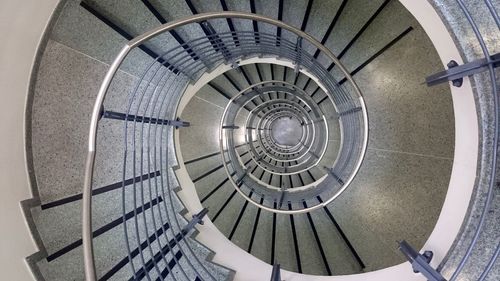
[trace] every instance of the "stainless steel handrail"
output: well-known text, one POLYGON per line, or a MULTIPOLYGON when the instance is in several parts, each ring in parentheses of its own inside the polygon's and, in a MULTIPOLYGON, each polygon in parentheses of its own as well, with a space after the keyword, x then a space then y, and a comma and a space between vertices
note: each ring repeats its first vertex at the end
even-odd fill
MULTIPOLYGON (((491 83, 494 110, 493 139, 491 145, 491 175, 489 181, 489 185, 485 203, 480 216, 478 224, 471 241, 457 267, 449 281, 457 280, 465 265, 470 258, 473 250, 478 242, 480 234, 481 234, 489 211, 497 178, 496 175, 497 171, 498 153, 497 149, 499 144, 500 109, 499 94, 495 70, 491 59, 490 52, 486 44, 478 25, 471 14, 463 0, 457 0, 458 5, 469 23, 478 42, 488 65, 488 72, 491 83)), ((500 252, 500 241, 499 241, 491 258, 488 264, 478 280, 482 281, 486 278, 493 264, 498 257, 500 252)), ((500 32, 500 18, 497 13, 490 0, 483 0, 491 14, 500 32)))
MULTIPOLYGON (((276 20, 258 15, 236 12, 218 12, 201 14, 170 22, 143 34, 128 42, 121 50, 114 60, 105 76, 100 88, 93 108, 89 131, 88 149, 85 170, 85 174, 83 190, 82 223, 82 235, 85 266, 85 273, 87 280, 96 280, 96 273, 92 239, 92 184, 96 152, 97 133, 98 123, 100 116, 103 103, 112 81, 119 68, 131 50, 149 40, 159 35, 174 29, 188 24, 201 22, 213 19, 224 18, 234 18, 254 20, 270 24, 281 28, 295 34, 300 37, 305 39, 321 51, 335 63, 351 84, 358 97, 362 112, 364 131, 362 138, 362 147, 361 156, 356 165, 355 171, 359 170, 366 148, 368 137, 368 118, 365 105, 360 90, 348 72, 334 55, 330 51, 311 36, 298 29, 276 20)), ((345 181, 349 184, 353 179, 356 173, 353 173, 351 177, 345 181)), ((336 198, 336 196, 324 202, 322 205, 326 205, 336 198)), ((319 205, 315 208, 309 208, 308 210, 319 208, 319 205)), ((299 212, 304 212, 307 210, 302 210, 299 212)), ((256 47, 255 51, 260 50, 256 47)))

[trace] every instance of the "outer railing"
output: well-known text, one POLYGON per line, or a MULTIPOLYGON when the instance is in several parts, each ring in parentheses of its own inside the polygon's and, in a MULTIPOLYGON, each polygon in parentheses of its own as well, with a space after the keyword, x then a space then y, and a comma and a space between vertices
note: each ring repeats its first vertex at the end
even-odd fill
MULTIPOLYGON (((474 45, 474 36, 477 41, 479 49, 483 53, 483 58, 460 65, 453 61, 448 64, 449 69, 430 76, 426 79, 428 86, 431 86, 450 81, 454 87, 461 87, 464 77, 477 75, 479 81, 489 80, 484 87, 490 89, 493 112, 492 124, 483 124, 491 128, 492 137, 491 142, 481 149, 491 154, 489 168, 490 173, 483 206, 480 211, 479 219, 473 219, 477 225, 473 228, 472 237, 468 245, 465 245, 465 253, 459 258, 459 262, 453 270, 449 281, 461 280, 460 278, 466 265, 471 262, 471 257, 474 251, 482 247, 479 242, 481 235, 485 234, 485 230, 487 218, 491 216, 498 220, 498 214, 491 212, 492 202, 495 195, 495 188, 499 189, 497 172, 500 125, 500 95, 496 70, 500 65, 500 53, 491 54, 487 41, 492 41, 498 52, 498 40, 495 45, 495 39, 483 34, 479 23, 474 18, 479 16, 483 22, 488 15, 483 13, 479 15, 474 13, 483 8, 489 12, 500 35, 500 18, 497 9, 490 0, 483 0, 484 7, 479 1, 468 3, 463 0, 454 0, 469 26, 463 27, 472 29, 471 37, 458 40, 467 40, 467 47, 469 48, 474 45), (488 78, 478 76, 485 72, 487 73, 488 78), (471 10, 471 6, 478 10, 471 10)), ((423 274, 429 281, 447 281, 441 274, 442 266, 436 270, 429 265, 432 255, 431 251, 420 254, 403 241, 400 245, 400 249, 412 265, 415 272, 423 274)), ((497 237, 492 237, 491 244, 493 248, 492 254, 484 259, 488 261, 483 269, 477 268, 473 272, 478 274, 478 281, 486 280, 500 255, 500 234, 496 233, 497 237)))

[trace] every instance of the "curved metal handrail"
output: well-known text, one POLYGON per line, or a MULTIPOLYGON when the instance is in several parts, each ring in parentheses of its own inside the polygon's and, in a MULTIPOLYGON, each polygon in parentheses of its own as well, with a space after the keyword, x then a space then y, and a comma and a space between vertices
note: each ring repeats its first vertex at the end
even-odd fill
MULTIPOLYGON (((362 109, 362 114, 364 125, 364 134, 362 137, 362 147, 361 156, 354 169, 358 171, 367 148, 366 147, 368 138, 368 118, 364 101, 360 90, 348 72, 334 55, 330 51, 311 36, 295 28, 276 20, 258 15, 236 12, 219 12, 217 13, 210 13, 200 14, 167 23, 141 35, 128 42, 120 51, 108 70, 100 87, 92 112, 89 129, 88 152, 85 167, 82 208, 82 235, 85 266, 85 273, 87 280, 96 280, 96 273, 93 249, 92 232, 92 183, 96 152, 97 133, 98 123, 100 116, 103 103, 112 81, 119 68, 131 50, 145 42, 159 35, 179 27, 192 23, 198 23, 212 19, 223 18, 236 18, 254 20, 274 25, 297 35, 307 40, 321 51, 334 62, 345 76, 348 81, 353 85, 354 92, 358 95, 359 102, 362 109)), ((324 202, 322 206, 326 205, 337 197, 334 197, 324 202)), ((350 183, 353 179, 356 173, 352 173, 354 174, 345 182, 350 183)), ((319 208, 319 205, 314 208, 308 208, 308 210, 319 208)))
MULTIPOLYGON (((483 36, 476 21, 473 18, 463 0, 457 0, 458 5, 469 23, 477 40, 486 60, 489 77, 491 82, 494 110, 493 139, 491 145, 491 174, 485 203, 480 215, 479 222, 470 243, 467 247, 466 251, 449 281, 453 281, 457 279, 471 255, 478 241, 483 229, 493 196, 493 192, 496 184, 496 177, 497 169, 499 136, 500 116, 500 101, 498 89, 496 82, 497 80, 495 71, 488 47, 487 47, 483 36)), ((481 281, 485 279, 499 255, 500 251, 500 241, 499 241, 491 258, 485 269, 478 280, 481 281)), ((491 14, 499 30, 500 30, 500 18, 490 0, 483 0, 491 14)))

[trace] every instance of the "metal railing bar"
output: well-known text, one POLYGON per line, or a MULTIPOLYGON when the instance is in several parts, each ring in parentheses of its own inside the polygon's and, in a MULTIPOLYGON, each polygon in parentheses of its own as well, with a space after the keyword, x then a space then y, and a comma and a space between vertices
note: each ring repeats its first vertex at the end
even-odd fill
POLYGON ((153 124, 170 125, 178 127, 189 127, 189 122, 180 121, 176 120, 171 120, 155 118, 136 115, 123 113, 112 111, 103 111, 103 118, 118 120, 127 121, 131 121, 145 123, 153 124))
POLYGON ((238 92, 241 91, 241 87, 235 82, 233 78, 231 78, 229 74, 227 73, 229 72, 226 72, 222 74, 223 76, 238 92))
POLYGON ((274 263, 271 275, 271 281, 282 281, 281 278, 280 268, 280 264, 276 263, 274 263))
MULTIPOLYGON (((135 281, 142 280, 145 276, 147 277, 148 276, 148 272, 152 269, 157 262, 162 259, 162 256, 164 256, 168 253, 167 250, 166 245, 165 248, 163 248, 156 254, 146 263, 145 267, 134 273, 134 276, 129 279, 129 281, 135 281)), ((183 256, 180 250, 179 249, 174 256, 179 259, 183 256)), ((159 276, 162 276, 162 273, 160 271, 159 276)))
POLYGON ((488 263, 485 269, 478 279, 478 281, 484 281, 488 276, 496 261, 497 260, 500 253, 500 242, 499 242, 494 253, 488 263))
MULTIPOLYGON (((215 30, 211 24, 207 21, 200 21, 199 24, 201 28, 207 37, 211 38, 214 37, 210 41, 215 51, 217 52, 221 51, 222 53, 226 52, 226 48, 223 43, 220 42, 219 37, 216 32, 214 33, 215 30), (219 42, 221 46, 218 46, 219 42)), ((197 10, 191 0, 185 0, 186 3, 190 10, 193 15, 195 15, 199 14, 197 10)))
MULTIPOLYGON (((166 105, 165 100, 167 94, 172 88, 172 83, 171 83, 161 102, 161 105, 158 111, 158 116, 162 115, 162 111, 165 117, 167 108, 164 106, 166 105)), ((164 132, 166 127, 162 126, 156 126, 154 132, 154 154, 156 160, 157 150, 157 146, 156 144, 158 127, 162 131, 161 136, 167 135, 164 132)), ((163 177, 160 177, 161 187, 161 191, 164 197, 165 193, 163 181, 163 177)), ((160 166, 163 170, 162 151, 162 146, 160 146, 160 166)), ((198 274, 197 269, 193 267, 191 262, 188 258, 187 261, 188 265, 198 274)), ((188 278, 186 273, 183 267, 181 265, 180 271, 186 279, 188 278)), ((158 183, 159 182, 155 181, 155 189, 157 195, 158 193, 158 183)), ((164 220, 160 209, 159 216, 161 222, 165 221, 164 220)), ((171 194, 169 191, 170 206, 172 206, 172 200, 171 194)), ((174 92, 177 91, 180 84, 178 83, 176 87, 174 87, 174 92)), ((169 243, 167 243, 167 247, 170 252, 172 250, 169 243)), ((171 222, 170 218, 167 213, 166 218, 167 221, 171 222)), ((164 202, 164 209, 168 211, 166 202, 164 202)), ((177 279, 174 273, 172 276, 174 281, 177 279)), ((179 81, 179 78, 173 77, 174 81, 179 81)), ((181 246, 180 250, 183 255, 185 255, 181 246)), ((148 136, 150 136, 150 126, 148 129, 148 136)), ((150 149, 148 144, 148 155, 150 155, 150 149)), ((157 161, 155 161, 154 166, 156 169, 157 165, 157 161)), ((172 235, 174 235, 174 229, 171 230, 172 235)), ((148 165, 150 165, 150 160, 148 157, 148 165)), ((176 222, 177 228, 180 225, 176 222)), ((167 263, 166 259, 164 257, 163 260, 167 263)), ((161 244, 159 243, 160 248, 162 248, 161 244)), ((167 183, 168 181, 168 174, 167 176, 167 183)), ((168 147, 166 151, 168 153, 168 147)), ((173 257, 176 259, 176 256, 173 257)), ((161 144, 163 145, 163 141, 161 144)), ((155 105, 156 108, 156 102, 155 105)), ((149 145, 149 139, 148 142, 149 145)), ((168 156, 167 159, 168 162, 168 156)))
POLYGON ((355 112, 359 112, 363 109, 360 107, 356 107, 342 112, 339 112, 338 115, 339 117, 344 116, 350 114, 357 113, 355 112))
MULTIPOLYGON (((426 77, 426 82, 428 86, 433 86, 438 84, 447 82, 452 81, 454 86, 460 87, 463 82, 463 77, 469 76, 489 70, 488 69, 488 64, 486 59, 480 59, 460 65, 457 65, 455 61, 451 61, 448 64, 448 69, 434 74, 430 76, 426 77)), ((500 53, 497 53, 490 57, 494 68, 500 67, 500 53)))
MULTIPOLYGON (((143 157, 144 155, 142 144, 143 134, 141 136, 141 140, 137 142, 135 135, 137 128, 137 120, 134 119, 131 128, 134 133, 131 146, 133 158, 132 169, 133 175, 135 176, 137 169, 137 143, 140 145, 140 163, 139 165, 140 171, 142 174, 144 161, 143 157)), ((143 102, 145 94, 152 85, 153 79, 159 75, 161 80, 167 72, 162 73, 160 70, 160 66, 153 69, 153 73, 147 82, 147 86, 139 91, 139 84, 135 88, 132 97, 135 97, 138 93, 139 97, 136 113, 137 114, 143 102)), ((137 214, 134 214, 134 221, 136 241, 137 246, 140 247, 141 241, 141 234, 140 226, 137 214)), ((141 204, 144 204, 144 185, 141 180, 139 188, 141 204)), ((143 222, 145 229, 145 236, 149 233, 147 222, 146 212, 142 212, 143 222)), ((137 190, 135 182, 133 184, 133 205, 137 205, 137 190)), ((124 119, 127 119, 131 112, 133 100, 132 98, 129 102, 128 109, 124 119)), ((146 264, 143 252, 141 250, 140 255, 143 270, 147 264, 146 264)), ((146 240, 150 256, 154 256, 153 249, 148 240, 146 240)), ((124 139, 127 140, 128 126, 128 122, 125 122, 124 129, 125 135, 124 139)), ((156 261, 154 261, 153 265, 159 276, 160 274, 160 270, 156 261)), ((149 281, 151 279, 148 273, 149 269, 146 273, 146 277, 149 281)), ((126 163, 126 156, 124 159, 124 167, 126 163)), ((149 70, 153 66, 153 62, 148 69, 149 70)), ((129 144, 125 141, 125 148, 129 144)), ((162 58, 159 57, 155 60, 157 61, 162 58)), ((159 86, 155 85, 154 90, 159 86)), ((126 226, 126 222, 123 222, 123 225, 126 226)), ((127 243, 129 243, 127 233, 127 243)), ((146 109, 144 113, 147 113, 147 107, 146 109)), ((144 132, 141 129, 141 134, 144 132)), ((142 82, 145 79, 141 79, 142 82)), ((149 103, 145 105, 149 106, 149 103)), ((126 228, 123 228, 126 232, 126 228)))

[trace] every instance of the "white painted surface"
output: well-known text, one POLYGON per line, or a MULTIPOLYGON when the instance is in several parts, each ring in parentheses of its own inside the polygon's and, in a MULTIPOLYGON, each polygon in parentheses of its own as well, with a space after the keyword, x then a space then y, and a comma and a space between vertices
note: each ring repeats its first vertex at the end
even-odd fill
MULTIPOLYGON (((455 152, 451 178, 446 198, 441 213, 434 230, 422 249, 432 249, 434 253, 434 258, 431 264, 435 267, 440 263, 448 251, 459 231, 467 210, 475 182, 478 150, 478 123, 472 90, 469 79, 465 78, 462 88, 451 87, 454 111, 460 113, 455 115, 455 152)), ((206 223, 199 227, 200 233, 197 237, 200 242, 216 252, 214 261, 236 271, 235 280, 269 280, 272 267, 249 254, 228 240, 207 218, 206 223)), ((427 33, 434 45, 444 65, 452 59, 462 63, 460 55, 452 39, 433 7, 427 1, 399 0, 403 5, 414 15, 427 33)), ((282 279, 289 281, 301 280, 364 281, 376 281, 399 280, 412 281, 427 280, 420 275, 414 274, 409 263, 405 263, 385 269, 362 274, 343 276, 316 276, 299 274, 282 270, 282 279)), ((179 134, 175 135, 177 155, 181 166, 177 173, 182 189, 178 195, 192 214, 199 211, 202 207, 193 184, 183 163, 182 155, 179 149, 179 134)), ((201 86, 207 82, 208 76, 188 88, 187 95, 183 97, 179 113, 180 114, 189 100, 201 86)), ((212 73, 211 77, 218 74, 212 73)))
POLYGON ((25 158, 24 128, 25 122, 24 115, 30 75, 39 41, 58 0, 1 0, 0 5, 0 33, 2 37, 0 47, 0 82, 2 102, 0 104, 0 130, 2 134, 0 140, 0 184, 1 188, 0 205, 0 266, 2 273, 2 280, 34 280, 24 260, 28 256, 38 251, 31 237, 20 207, 20 201, 31 198, 25 158))

